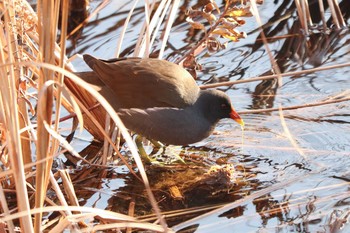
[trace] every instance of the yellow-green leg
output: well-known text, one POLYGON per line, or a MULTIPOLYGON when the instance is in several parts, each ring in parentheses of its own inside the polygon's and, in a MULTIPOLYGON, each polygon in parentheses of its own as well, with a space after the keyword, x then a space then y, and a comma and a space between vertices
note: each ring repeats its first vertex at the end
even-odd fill
POLYGON ((154 163, 158 163, 158 161, 156 161, 156 160, 149 157, 144 148, 142 142, 143 137, 141 135, 137 135, 135 141, 137 147, 140 155, 143 160, 147 163, 151 164, 154 163))

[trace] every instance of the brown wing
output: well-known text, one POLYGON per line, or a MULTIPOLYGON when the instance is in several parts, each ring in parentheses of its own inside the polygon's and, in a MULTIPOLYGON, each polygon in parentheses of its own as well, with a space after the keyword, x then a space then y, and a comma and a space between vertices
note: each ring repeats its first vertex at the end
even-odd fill
POLYGON ((115 59, 107 61, 100 60, 88 55, 84 55, 84 60, 97 75, 100 80, 111 90, 113 91, 120 105, 120 108, 139 108, 162 107, 172 107, 183 108, 194 103, 198 97, 199 93, 199 88, 190 74, 183 68, 173 63, 163 60, 147 58, 148 59, 133 58, 115 59))

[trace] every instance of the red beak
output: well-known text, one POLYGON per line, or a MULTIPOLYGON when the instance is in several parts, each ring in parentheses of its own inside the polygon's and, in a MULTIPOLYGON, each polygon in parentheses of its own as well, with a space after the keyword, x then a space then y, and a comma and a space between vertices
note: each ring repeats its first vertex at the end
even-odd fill
POLYGON ((234 109, 233 106, 230 113, 231 120, 232 119, 234 120, 243 127, 244 126, 244 122, 243 120, 239 115, 234 109))

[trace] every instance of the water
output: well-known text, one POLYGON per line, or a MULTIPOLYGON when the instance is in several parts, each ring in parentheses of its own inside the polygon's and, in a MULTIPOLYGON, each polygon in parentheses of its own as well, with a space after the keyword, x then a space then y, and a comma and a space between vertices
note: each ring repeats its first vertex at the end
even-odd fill
MULTIPOLYGON (((210 200, 205 195, 195 197, 197 206, 206 206, 212 204, 239 203, 230 210, 212 212, 206 211, 206 215, 202 215, 188 224, 182 222, 198 215, 168 219, 168 224, 179 224, 177 230, 192 226, 199 232, 329 232, 338 227, 342 219, 346 220, 349 209, 350 126, 349 101, 333 104, 287 111, 283 111, 285 122, 291 135, 287 135, 278 112, 242 115, 245 121, 244 144, 242 148, 240 127, 229 120, 220 121, 215 133, 203 141, 182 149, 182 154, 191 161, 186 167, 174 168, 179 177, 199 176, 211 166, 224 162, 236 165, 237 174, 244 182, 235 188, 221 187, 223 191, 210 200), (231 191, 224 194, 226 189, 231 191)), ((239 84, 231 87, 220 87, 232 98, 236 110, 240 111, 285 106, 301 105, 318 102, 343 93, 344 97, 350 95, 344 91, 350 90, 349 67, 335 69, 283 78, 283 85, 278 88, 275 81, 262 81, 239 84)), ((248 38, 236 43, 230 43, 227 49, 215 54, 204 53, 197 57, 204 69, 198 73, 198 85, 214 78, 220 81, 237 80, 270 74, 271 64, 263 45, 256 42, 259 36, 254 18, 248 18, 245 26, 241 30, 248 32, 248 38)), ((320 33, 311 35, 306 45, 302 33, 294 37, 270 41, 269 46, 280 67, 282 72, 288 72, 345 63, 350 60, 349 47, 350 36, 347 29, 340 31, 332 31, 327 35, 320 33)), ((105 59, 114 57, 116 45, 131 3, 114 0, 100 12, 84 29, 81 37, 69 45, 69 56, 78 53, 88 53, 105 59)), ((84 204, 127 213, 130 196, 135 200, 140 215, 149 213, 149 205, 142 185, 130 174, 117 168, 109 171, 106 179, 101 180, 96 190, 85 188, 91 197, 84 196, 84 204), (101 188, 105 192, 98 196, 101 188)), ((203 35, 199 32, 191 34, 181 12, 174 26, 164 57, 172 61, 186 53, 203 35)), ((140 4, 133 16, 124 41, 122 55, 131 56, 143 19, 143 9, 140 4)), ((260 8, 262 21, 266 22, 278 15, 277 9, 289 8, 290 1, 267 1, 260 8)), ((171 197, 165 191, 155 190, 156 195, 163 210, 179 209, 194 206, 188 196, 180 203, 171 203, 171 197)), ((288 20, 273 23, 266 32, 270 37, 290 34, 295 23, 295 13, 288 20)), ((151 184, 156 185, 160 176, 169 176, 169 170, 159 170, 150 168, 151 184)), ((195 1, 183 3, 185 8, 195 4, 195 1)), ((95 0, 91 6, 96 7, 99 2, 95 0)))

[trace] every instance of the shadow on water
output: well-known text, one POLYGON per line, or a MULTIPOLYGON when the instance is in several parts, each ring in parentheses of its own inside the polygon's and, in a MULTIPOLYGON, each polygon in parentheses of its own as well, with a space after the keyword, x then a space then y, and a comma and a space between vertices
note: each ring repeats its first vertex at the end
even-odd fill
MULTIPOLYGON (((186 161, 185 165, 175 164, 146 167, 155 195, 168 223, 180 232, 239 232, 249 232, 261 230, 284 232, 331 232, 340 228, 349 215, 349 184, 350 118, 348 101, 336 104, 284 111, 285 122, 292 136, 293 144, 282 125, 279 112, 244 115, 246 124, 243 142, 239 128, 228 120, 220 122, 215 133, 202 142, 177 149, 176 153, 186 161), (237 203, 232 209, 219 211, 227 203, 237 203), (197 217, 191 222, 184 221, 197 217)), ((265 23, 264 30, 269 42, 269 46, 282 73, 334 65, 348 62, 350 57, 349 29, 333 30, 331 18, 327 20, 328 30, 324 31, 321 27, 313 26, 309 35, 305 35, 298 23, 294 0, 266 1, 260 10, 265 23)), ((348 67, 283 78, 283 84, 279 88, 276 80, 253 82, 220 88, 230 95, 237 110, 256 109, 307 104, 348 95, 350 84, 348 67)), ((135 216, 151 221, 154 217, 141 182, 117 162, 108 170, 88 167, 72 168, 71 174, 81 205, 96 207, 127 214, 132 202, 135 206, 135 216)), ((254 19, 248 19, 245 27, 249 37, 237 43, 231 43, 228 48, 215 54, 203 53, 197 58, 204 68, 199 74, 198 84, 246 79, 252 77, 272 74, 270 61, 263 45, 254 19)), ((102 58, 112 58, 131 3, 122 4, 118 1, 114 1, 86 25, 80 38, 71 41, 69 53, 89 53, 102 58)), ((203 32, 190 29, 184 18, 185 8, 194 5, 195 1, 184 1, 171 35, 165 55, 168 60, 174 61, 183 54, 203 36, 203 32)), ((130 57, 143 21, 143 6, 138 6, 126 34, 122 55, 130 57)), ((93 160, 98 155, 100 146, 90 145, 81 154, 93 160)), ((320 25, 321 19, 317 5, 317 1, 313 1, 310 13, 315 25, 320 25)), ((349 1, 343 0, 339 5, 348 23, 350 14, 349 1)), ((167 157, 169 150, 155 152, 154 156, 167 157)), ((123 154, 127 157, 129 152, 124 148, 123 154)))

